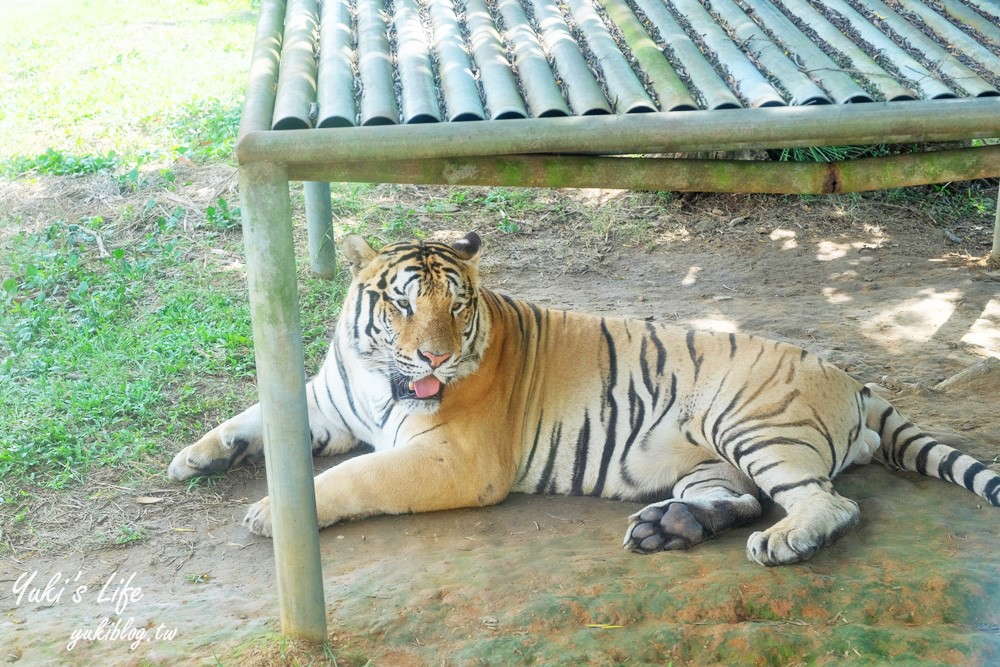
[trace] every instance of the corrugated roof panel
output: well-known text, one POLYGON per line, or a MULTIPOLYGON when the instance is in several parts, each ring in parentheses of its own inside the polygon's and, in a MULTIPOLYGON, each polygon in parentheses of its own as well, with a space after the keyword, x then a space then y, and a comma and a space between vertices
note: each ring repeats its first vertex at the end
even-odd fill
POLYGON ((287 7, 285 36, 273 124, 273 129, 483 120, 656 111, 680 113, 684 110, 855 103, 1000 95, 1000 3, 990 0, 549 0, 326 0, 291 0, 287 7))

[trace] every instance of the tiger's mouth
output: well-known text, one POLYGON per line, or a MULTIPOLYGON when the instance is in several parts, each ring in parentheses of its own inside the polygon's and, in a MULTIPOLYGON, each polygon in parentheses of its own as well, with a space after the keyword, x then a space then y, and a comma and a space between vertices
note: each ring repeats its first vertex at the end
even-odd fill
POLYGON ((443 388, 441 381, 435 375, 429 375, 422 378, 415 379, 404 377, 395 378, 392 382, 393 395, 395 400, 433 400, 440 399, 443 388))

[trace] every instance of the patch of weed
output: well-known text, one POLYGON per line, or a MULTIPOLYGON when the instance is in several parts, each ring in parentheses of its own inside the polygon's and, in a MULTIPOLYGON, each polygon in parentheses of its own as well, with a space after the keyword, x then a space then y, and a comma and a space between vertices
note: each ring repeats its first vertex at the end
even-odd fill
POLYGON ((520 225, 516 222, 505 217, 503 217, 497 226, 498 231, 507 234, 515 234, 520 233, 521 229, 520 225))
POLYGON ((119 174, 116 179, 119 190, 123 193, 135 192, 139 190, 145 185, 146 181, 141 175, 138 167, 134 167, 123 174, 119 174))
POLYGON ((146 537, 145 533, 141 527, 135 527, 128 524, 120 526, 118 534, 114 540, 115 545, 123 546, 137 543, 143 541, 146 537))
POLYGON ((334 216, 340 218, 358 215, 365 211, 369 204, 366 200, 366 195, 370 194, 373 185, 361 183, 356 184, 346 183, 331 184, 331 208, 334 216))
POLYGON ((409 208, 401 208, 391 211, 389 216, 382 222, 381 229, 389 240, 398 240, 415 237, 420 238, 426 235, 419 226, 416 210, 409 208))
POLYGON ((189 493, 198 488, 212 488, 217 486, 223 475, 203 475, 191 478, 186 483, 186 491, 189 493))
POLYGON ((14 157, 0 162, 0 175, 11 177, 17 177, 32 173, 43 175, 75 175, 88 174, 114 170, 122 163, 120 158, 113 150, 103 154, 72 154, 59 150, 49 148, 45 152, 33 157, 14 157))
POLYGON ((221 197, 217 201, 216 205, 207 207, 206 212, 206 221, 209 226, 216 229, 225 230, 241 226, 240 207, 231 208, 225 198, 221 197))
POLYGON ((490 190, 482 201, 483 205, 489 209, 502 209, 509 214, 536 208, 535 199, 536 193, 533 189, 525 188, 495 188, 490 190))
POLYGON ((328 641, 320 645, 308 641, 292 639, 275 633, 267 633, 235 647, 222 656, 216 656, 217 664, 246 664, 244 663, 296 666, 303 665, 338 667, 345 664, 357 667, 365 667, 372 663, 367 657, 355 651, 345 651, 340 645, 336 650, 328 641))
POLYGON ((965 224, 973 220, 988 218, 995 213, 997 201, 995 180, 983 179, 984 180, 958 182, 906 188, 896 188, 868 195, 870 197, 880 197, 889 202, 907 206, 917 207, 929 213, 929 219, 945 223, 956 221, 965 224))
POLYGON ((241 114, 241 103, 237 101, 225 101, 217 99, 198 99, 185 104, 175 113, 168 124, 176 143, 173 147, 174 152, 196 161, 202 161, 220 159, 232 159, 234 152, 234 146, 241 114))

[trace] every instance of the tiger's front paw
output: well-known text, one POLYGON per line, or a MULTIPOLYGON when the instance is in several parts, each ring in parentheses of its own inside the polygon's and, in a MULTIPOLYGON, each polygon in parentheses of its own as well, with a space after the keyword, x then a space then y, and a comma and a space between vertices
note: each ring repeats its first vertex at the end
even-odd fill
POLYGON ((747 545, 747 555, 749 559, 765 566, 788 565, 808 560, 822 545, 821 539, 810 531, 802 529, 792 530, 772 530, 755 532, 749 537, 747 545))
POLYGON ((168 470, 168 477, 173 481, 182 481, 201 476, 222 473, 239 464, 248 458, 263 455, 263 441, 259 405, 255 405, 237 416, 230 419, 213 429, 194 444, 186 447, 173 458, 168 470))
POLYGON ((242 523, 250 532, 268 538, 272 537, 272 528, 270 502, 269 497, 265 497, 250 507, 245 516, 242 523))
POLYGON ((178 482, 201 476, 224 473, 250 456, 258 455, 262 449, 262 444, 257 437, 246 437, 227 423, 214 429, 194 444, 186 447, 174 457, 168 469, 168 479, 178 482))

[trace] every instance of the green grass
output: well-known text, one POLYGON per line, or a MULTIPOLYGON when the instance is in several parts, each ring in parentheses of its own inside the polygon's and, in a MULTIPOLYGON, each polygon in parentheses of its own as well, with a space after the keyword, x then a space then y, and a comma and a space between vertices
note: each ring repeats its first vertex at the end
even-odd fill
POLYGON ((44 155, 51 150, 85 163, 87 156, 106 156, 113 151, 120 159, 133 160, 141 155, 178 153, 197 158, 214 158, 229 153, 232 146, 218 137, 231 134, 245 83, 256 20, 251 0, 90 0, 35 0, 34 2, 4 2, 0 39, 6 67, 0 78, 0 160, 44 155))
MULTIPOLYGON (((123 475, 137 463, 161 475, 163 459, 222 419, 256 400, 251 382, 255 371, 243 273, 204 269, 210 247, 240 257, 240 208, 223 196, 198 211, 179 206, 163 213, 163 195, 182 186, 171 164, 180 158, 203 164, 231 159, 253 20, 248 2, 206 0, 202 2, 87 3, 87 13, 75 2, 24 3, 5 16, 4 44, 16 53, 10 77, 0 78, 0 177, 27 179, 45 186, 48 178, 110 175, 126 203, 110 214, 52 219, 28 232, 18 215, 0 211, 0 444, 0 504, 17 510, 37 486, 60 489, 82 481, 94 467, 122 466, 123 475), (68 73, 51 64, 67 59, 73 34, 87 35, 68 73), (14 96, 24 96, 28 85, 39 91, 20 106, 9 103, 14 96), (128 54, 94 70, 94 61, 116 52, 128 54), (55 85, 66 92, 56 100, 47 90, 55 85), (70 23, 52 23, 58 13, 70 23), (118 85, 130 88, 120 97, 118 85)), ((330 282, 304 277, 301 297, 306 350, 311 367, 317 366, 326 348, 326 332, 342 300, 346 279, 330 282)), ((114 542, 125 545, 144 539, 141 527, 124 527, 114 542)))
POLYGON ((318 644, 302 640, 291 639, 286 636, 268 631, 229 649, 223 649, 222 655, 215 654, 215 664, 222 666, 245 664, 252 655, 256 665, 263 659, 267 659, 269 664, 308 667, 337 667, 341 664, 354 665, 358 667, 367 667, 373 663, 364 653, 348 649, 341 645, 335 648, 328 642, 318 644), (338 654, 344 662, 338 662, 338 654))
POLYGON ((871 146, 839 146, 790 148, 779 151, 777 157, 779 161, 802 162, 818 162, 825 163, 842 162, 856 159, 872 157, 883 157, 893 154, 893 149, 885 145, 875 145, 871 146))
POLYGON ((167 439, 191 437, 181 424, 210 407, 195 389, 198 379, 224 370, 245 375, 249 372, 250 327, 245 309, 239 306, 237 285, 222 288, 212 280, 195 281, 183 271, 178 239, 154 231, 134 251, 116 248, 107 259, 95 260, 91 246, 95 239, 79 231, 87 226, 57 222, 39 234, 20 233, 12 239, 9 270, 0 299, 0 402, 14 408, 0 414, 0 476, 58 488, 84 474, 91 464, 111 465, 149 453, 167 439))
MULTIPOLYGON (((109 211, 96 200, 94 206, 69 208, 95 211, 77 219, 61 216, 27 222, 17 211, 0 211, 0 504, 18 508, 36 486, 59 489, 81 481, 97 466, 145 466, 160 475, 164 458, 225 417, 253 402, 254 359, 243 272, 222 270, 212 251, 240 258, 240 209, 228 194, 194 210, 178 189, 200 185, 178 182, 178 165, 230 162, 256 19, 252 0, 93 0, 41 0, 29 3, 5 3, 0 40, 8 66, 0 76, 0 178, 17 179, 59 193, 58 178, 110 179, 121 195, 117 210, 109 211)), ((314 368, 326 350, 325 334, 343 297, 346 280, 320 281, 304 275, 301 298, 308 359, 314 368)), ((142 527, 125 526, 116 541, 125 545, 142 539, 142 527)))
MULTIPOLYGON (((18 232, 10 241, 0 284, 0 403, 7 408, 0 412, 0 478, 57 488, 82 477, 92 465, 113 465, 175 448, 203 430, 202 415, 230 411, 253 398, 242 393, 239 380, 254 375, 251 330, 243 280, 190 265, 186 260, 189 242, 162 216, 148 222, 146 233, 129 248, 113 248, 105 259, 96 256, 95 240, 103 220, 99 218, 73 223, 58 221, 39 233, 18 232)), ((308 350, 314 364, 326 347, 322 337, 342 297, 345 280, 330 282, 307 279, 303 290, 304 328, 312 343, 308 350)), ((238 235, 231 228, 232 210, 221 200, 227 234, 217 240, 234 247, 238 235)), ((206 216, 205 230, 218 226, 219 212, 206 216)), ((23 493, 10 486, 3 501, 12 502, 23 493)))
POLYGON ((32 175, 81 175, 105 172, 120 173, 119 178, 122 189, 138 190, 144 183, 140 179, 140 168, 152 162, 172 162, 180 158, 201 163, 217 160, 229 160, 233 157, 240 107, 236 102, 225 104, 217 100, 204 103, 204 114, 194 105, 171 127, 173 133, 168 147, 160 149, 134 149, 123 157, 113 150, 103 153, 72 153, 50 148, 36 155, 15 155, 11 157, 0 157, 0 175, 14 178, 32 175))
POLYGON ((200 99, 184 104, 169 120, 167 127, 174 142, 173 152, 193 160, 230 159, 233 155, 235 139, 239 124, 241 107, 237 97, 225 101, 215 98, 200 99))

